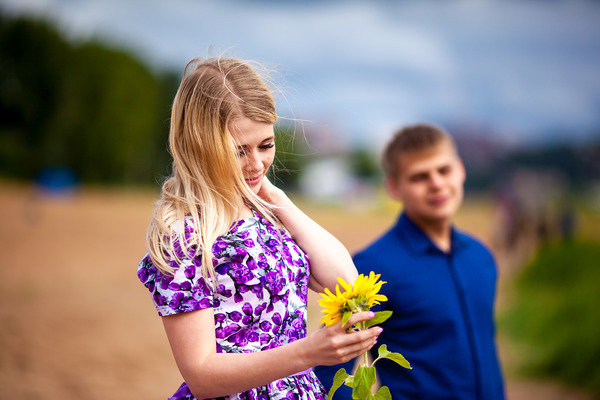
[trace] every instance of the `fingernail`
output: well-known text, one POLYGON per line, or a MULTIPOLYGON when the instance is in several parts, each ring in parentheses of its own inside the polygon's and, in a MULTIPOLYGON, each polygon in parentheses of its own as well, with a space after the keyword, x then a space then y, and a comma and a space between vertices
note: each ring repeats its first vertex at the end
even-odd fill
POLYGON ((369 311, 369 317, 372 318, 375 316, 375 313, 371 311, 370 313, 369 311))
POLYGON ((379 327, 378 328, 377 326, 376 331, 378 335, 383 331, 383 328, 379 327))

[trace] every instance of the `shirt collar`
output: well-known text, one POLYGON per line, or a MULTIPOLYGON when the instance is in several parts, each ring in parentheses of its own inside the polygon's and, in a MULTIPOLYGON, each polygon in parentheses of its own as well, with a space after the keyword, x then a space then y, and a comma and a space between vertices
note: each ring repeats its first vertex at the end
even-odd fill
MULTIPOLYGON (((394 228, 399 236, 405 239, 409 246, 414 252, 422 254, 431 250, 443 253, 415 223, 403 212, 400 216, 394 228)), ((465 234, 456 229, 453 224, 451 228, 451 253, 454 253, 458 249, 466 245, 467 243, 465 234)))

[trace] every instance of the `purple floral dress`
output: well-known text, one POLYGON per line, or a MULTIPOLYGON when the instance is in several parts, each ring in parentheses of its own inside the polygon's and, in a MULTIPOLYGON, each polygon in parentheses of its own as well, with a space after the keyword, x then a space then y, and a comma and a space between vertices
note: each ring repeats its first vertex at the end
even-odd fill
MULTIPOLYGON (((261 351, 284 345, 306 336, 307 291, 310 273, 308 258, 285 230, 278 229, 260 215, 255 216, 234 223, 228 233, 218 238, 212 247, 216 281, 214 292, 208 281, 203 278, 201 272, 201 253, 192 248, 192 255, 180 264, 173 262, 172 266, 176 269, 174 276, 164 275, 153 264, 148 255, 143 258, 138 267, 138 278, 150 291, 159 315, 164 316, 213 307, 214 315, 217 353, 244 353, 261 351)), ((314 399, 323 400, 326 396, 325 390, 311 369, 241 393, 232 394, 222 399, 250 399, 255 400, 278 399, 314 399)), ((195 399, 185 382, 169 400, 195 399)), ((185 239, 189 238, 193 231, 193 221, 190 217, 185 224, 185 239)))

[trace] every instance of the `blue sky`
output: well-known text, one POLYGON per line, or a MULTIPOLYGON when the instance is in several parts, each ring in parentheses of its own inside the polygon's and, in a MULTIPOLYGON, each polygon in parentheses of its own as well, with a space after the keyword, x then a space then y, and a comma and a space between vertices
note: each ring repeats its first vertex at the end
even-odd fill
POLYGON ((101 37, 133 50, 155 68, 171 68, 181 72, 187 61, 195 56, 225 54, 256 60, 275 70, 274 79, 281 91, 278 97, 281 114, 286 117, 309 120, 309 126, 363 143, 381 143, 397 126, 424 120, 447 125, 465 124, 513 143, 542 140, 552 136, 581 139, 600 129, 600 1, 570 0, 502 0, 338 1, 126 0, 0 0, 3 10, 13 13, 33 13, 55 20, 71 38, 101 37))

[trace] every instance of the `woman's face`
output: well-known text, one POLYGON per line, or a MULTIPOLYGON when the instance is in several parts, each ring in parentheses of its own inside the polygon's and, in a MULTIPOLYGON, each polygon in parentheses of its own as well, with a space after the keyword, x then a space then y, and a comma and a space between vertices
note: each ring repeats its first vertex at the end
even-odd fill
POLYGON ((240 118, 231 122, 230 131, 238 146, 238 151, 237 156, 246 182, 254 193, 258 193, 262 185, 263 178, 266 174, 274 159, 275 153, 274 130, 272 124, 257 122, 251 120, 247 118, 240 118))

